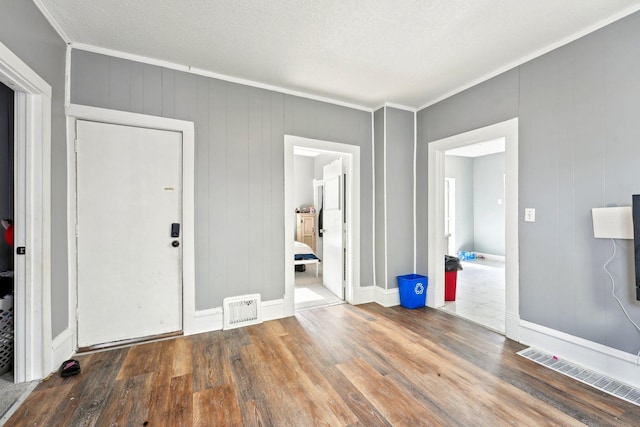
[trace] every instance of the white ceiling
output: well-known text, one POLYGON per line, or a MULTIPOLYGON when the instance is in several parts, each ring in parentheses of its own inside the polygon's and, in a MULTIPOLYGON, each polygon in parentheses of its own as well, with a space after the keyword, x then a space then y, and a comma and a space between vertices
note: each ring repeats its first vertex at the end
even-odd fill
POLYGON ((521 63, 639 9, 640 0, 238 0, 34 0, 72 43, 87 45, 148 57, 257 83, 370 108, 376 107, 385 102, 414 108, 426 105, 521 63))

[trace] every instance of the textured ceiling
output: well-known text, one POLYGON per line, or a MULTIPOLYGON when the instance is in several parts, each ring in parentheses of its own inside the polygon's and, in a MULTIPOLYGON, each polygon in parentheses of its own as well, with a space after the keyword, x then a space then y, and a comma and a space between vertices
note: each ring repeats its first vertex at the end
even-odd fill
POLYGON ((368 107, 376 107, 385 102, 414 107, 425 105, 479 81, 640 8, 639 0, 182 0, 34 0, 43 7, 72 42, 140 55, 268 85, 368 107))

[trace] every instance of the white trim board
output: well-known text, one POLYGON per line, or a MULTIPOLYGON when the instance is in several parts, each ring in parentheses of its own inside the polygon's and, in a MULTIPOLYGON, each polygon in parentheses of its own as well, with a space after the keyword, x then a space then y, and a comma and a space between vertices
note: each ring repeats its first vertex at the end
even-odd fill
POLYGON ((26 246, 26 254, 15 258, 15 312, 14 376, 16 383, 42 378, 53 370, 52 347, 51 296, 50 292, 51 276, 50 262, 51 246, 50 160, 51 156, 51 87, 23 61, 0 42, 0 81, 15 91, 15 183, 20 192, 17 193, 14 219, 16 228, 15 246, 26 246))
POLYGON ((346 265, 346 281, 345 300, 353 305, 361 293, 360 274, 360 147, 358 146, 328 141, 316 140, 285 134, 284 139, 284 228, 284 257, 285 279, 284 312, 285 316, 293 316, 295 312, 294 290, 295 284, 293 243, 295 232, 293 216, 295 211, 293 189, 293 155, 294 147, 302 147, 336 155, 342 156, 347 176, 347 221, 346 246, 348 257, 346 265))
POLYGON ((581 338, 526 321, 520 321, 520 343, 538 349, 603 374, 619 381, 640 388, 640 368, 637 364, 638 356, 615 349, 581 338))
POLYGON ((390 307, 400 305, 400 301, 399 288, 384 289, 380 287, 376 286, 374 293, 374 301, 378 304, 384 307, 390 307))
POLYGON ((196 326, 195 292, 195 138, 193 122, 178 120, 146 115, 72 104, 67 109, 67 127, 68 135, 67 139, 68 179, 68 225, 69 253, 73 255, 69 257, 69 294, 70 308, 69 312, 70 326, 74 333, 74 339, 77 339, 77 322, 75 309, 77 298, 77 270, 75 228, 77 215, 76 196, 76 161, 74 147, 76 136, 76 128, 75 123, 78 119, 180 132, 183 137, 183 294, 183 331, 185 335, 190 335, 198 332, 196 326))
POLYGON ((446 150, 468 145, 501 137, 506 137, 505 150, 505 251, 506 255, 505 274, 506 296, 506 318, 506 336, 518 341, 519 328, 514 327, 513 319, 519 317, 519 257, 518 234, 518 117, 509 120, 428 143, 428 274, 431 286, 427 289, 427 306, 436 308, 444 305, 444 270, 443 261, 445 252, 444 223, 444 159, 446 150))

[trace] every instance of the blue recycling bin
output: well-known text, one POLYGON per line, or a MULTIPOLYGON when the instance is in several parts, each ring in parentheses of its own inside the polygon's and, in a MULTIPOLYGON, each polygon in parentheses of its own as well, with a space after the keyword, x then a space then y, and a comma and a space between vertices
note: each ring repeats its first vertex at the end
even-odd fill
POLYGON ((426 276, 415 274, 409 274, 407 275, 397 276, 398 286, 399 288, 400 302, 403 307, 411 309, 419 307, 424 307, 426 304, 426 298, 428 282, 428 278, 426 276))

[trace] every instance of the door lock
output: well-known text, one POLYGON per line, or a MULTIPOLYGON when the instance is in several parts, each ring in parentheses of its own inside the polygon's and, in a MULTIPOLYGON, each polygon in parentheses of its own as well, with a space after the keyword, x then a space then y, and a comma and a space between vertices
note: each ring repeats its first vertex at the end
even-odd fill
POLYGON ((175 241, 172 241, 171 245, 176 248, 179 247, 180 243, 178 240, 173 240, 175 241))

